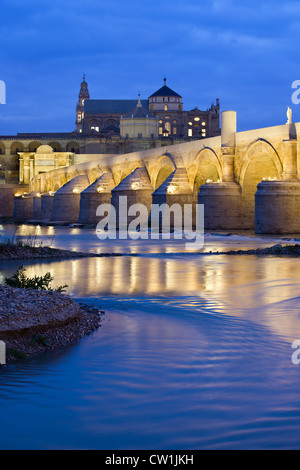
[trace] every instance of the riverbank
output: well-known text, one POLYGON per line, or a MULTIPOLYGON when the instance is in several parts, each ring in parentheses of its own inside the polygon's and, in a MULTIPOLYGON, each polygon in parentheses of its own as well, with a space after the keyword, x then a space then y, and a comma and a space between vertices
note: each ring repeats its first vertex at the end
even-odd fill
POLYGON ((55 291, 42 291, 30 289, 18 289, 1 285, 0 290, 0 339, 6 343, 6 359, 8 363, 16 360, 34 355, 50 349, 54 349, 65 346, 78 340, 84 336, 90 334, 100 326, 103 311, 97 308, 80 305, 68 296, 55 291))
POLYGON ((68 250, 53 248, 46 246, 33 246, 17 244, 7 243, 0 243, 0 260, 10 260, 17 259, 21 260, 32 259, 44 259, 48 258, 53 259, 70 259, 88 257, 118 256, 122 256, 122 254, 113 254, 105 253, 107 254, 87 253, 79 252, 68 250))
POLYGON ((284 245, 278 244, 271 247, 245 250, 237 250, 221 251, 204 253, 202 254, 217 255, 264 255, 281 256, 285 256, 300 257, 300 245, 284 245))

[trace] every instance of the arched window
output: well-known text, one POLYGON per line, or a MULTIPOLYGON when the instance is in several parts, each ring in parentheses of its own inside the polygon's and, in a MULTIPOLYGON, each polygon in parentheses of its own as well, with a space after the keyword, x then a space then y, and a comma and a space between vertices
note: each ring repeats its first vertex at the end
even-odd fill
POLYGON ((16 142, 11 145, 11 155, 17 155, 18 152, 23 152, 24 150, 23 144, 20 142, 16 142))
POLYGON ((52 147, 55 153, 56 152, 61 152, 61 147, 59 143, 57 142, 50 142, 48 145, 52 147))
POLYGON ((32 152, 36 152, 37 148, 41 146, 42 145, 41 142, 35 141, 33 143, 32 141, 29 145, 29 151, 32 152))
POLYGON ((170 135, 171 131, 171 126, 170 122, 166 122, 165 124, 165 128, 168 132, 170 135))

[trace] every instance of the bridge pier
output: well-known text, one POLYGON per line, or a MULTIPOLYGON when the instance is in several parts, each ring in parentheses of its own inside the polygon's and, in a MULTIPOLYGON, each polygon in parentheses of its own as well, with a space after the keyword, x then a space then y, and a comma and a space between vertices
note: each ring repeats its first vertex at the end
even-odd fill
POLYGON ((41 221, 45 223, 50 221, 52 216, 52 212, 54 199, 54 194, 53 192, 49 192, 41 195, 41 221))
POLYGON ((39 221, 41 218, 41 195, 38 193, 33 196, 33 213, 32 217, 33 221, 39 221))
POLYGON ((233 182, 228 182, 224 183, 208 183, 202 186, 201 186, 198 198, 198 203, 204 205, 204 228, 207 230, 235 230, 242 229, 243 222, 241 216, 241 193, 239 185, 233 182))
POLYGON ((78 222, 82 224, 90 225, 94 225, 98 223, 101 219, 101 217, 97 217, 96 214, 98 206, 102 204, 110 204, 111 200, 111 190, 115 187, 115 183, 113 177, 111 173, 103 173, 93 184, 89 186, 81 193, 80 204, 80 209, 78 222))
POLYGON ((221 115, 221 145, 222 167, 223 173, 222 182, 212 182, 201 186, 198 198, 198 204, 204 204, 204 228, 207 230, 232 230, 243 229, 242 206, 242 201, 241 188, 235 181, 235 164, 237 119, 236 111, 223 111, 221 115))
POLYGON ((33 198, 35 193, 24 193, 23 195, 14 197, 14 206, 13 217, 14 221, 19 222, 24 222, 33 218, 33 198))
POLYGON ((263 181, 258 184, 255 199, 255 232, 259 234, 285 234, 300 233, 300 181, 296 180, 294 181, 263 181))
POLYGON ((54 197, 51 221, 57 223, 75 223, 78 221, 80 205, 80 198, 81 192, 85 189, 90 185, 88 177, 85 175, 81 175, 74 178, 67 183, 63 186, 55 193, 54 197))
POLYGON ((118 229, 122 228, 128 228, 128 224, 138 217, 138 215, 129 215, 124 213, 127 209, 136 204, 144 205, 150 215, 152 199, 153 188, 150 181, 147 170, 143 167, 137 168, 129 175, 117 186, 112 190, 111 195, 112 193, 111 203, 114 207, 116 211, 116 225, 118 229), (125 225, 125 215, 127 218, 127 227, 125 225), (126 200, 121 197, 127 197, 127 200, 126 200))
MULTIPOLYGON (((188 209, 183 207, 186 205, 190 205, 191 209, 191 228, 196 224, 196 217, 194 196, 190 186, 186 170, 185 168, 178 168, 170 175, 152 195, 152 204, 159 205, 167 204, 169 207, 162 211, 159 220, 159 229, 162 230, 162 221, 164 217, 167 217, 167 212, 173 206, 178 208, 178 214, 180 211, 181 214, 180 221, 178 217, 178 223, 180 222, 182 229, 184 226, 184 211, 188 209)), ((168 216, 166 221, 170 220, 170 228, 174 229, 175 223, 175 216, 172 212, 172 216, 168 216)))

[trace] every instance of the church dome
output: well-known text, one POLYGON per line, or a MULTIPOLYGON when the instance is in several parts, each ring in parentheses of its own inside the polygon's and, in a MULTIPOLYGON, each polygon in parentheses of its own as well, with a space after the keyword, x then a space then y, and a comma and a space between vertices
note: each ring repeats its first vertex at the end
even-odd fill
POLYGON ((143 107, 140 99, 140 95, 139 94, 138 102, 135 108, 129 113, 125 116, 123 117, 126 119, 157 119, 153 115, 149 113, 149 110, 148 110, 143 107))
POLYGON ((150 96, 149 98, 158 97, 175 97, 182 98, 180 95, 171 89, 166 85, 166 78, 164 78, 164 86, 162 87, 150 96))

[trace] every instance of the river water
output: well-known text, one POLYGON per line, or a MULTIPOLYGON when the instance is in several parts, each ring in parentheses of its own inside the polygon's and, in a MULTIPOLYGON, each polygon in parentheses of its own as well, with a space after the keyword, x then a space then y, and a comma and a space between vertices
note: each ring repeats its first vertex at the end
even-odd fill
MULTIPOLYGON (((292 363, 291 342, 300 339, 300 260, 296 258, 246 255, 204 255, 185 251, 183 241, 100 241, 90 229, 19 226, 18 235, 25 237, 31 236, 57 247, 75 250, 127 254, 123 257, 92 258, 62 261, 10 261, 0 262, 0 283, 21 264, 27 265, 28 275, 52 273, 55 285, 68 284, 68 293, 74 298, 103 308, 107 313, 100 329, 76 344, 7 366, 0 369, 0 449, 205 449, 300 448, 300 367, 292 363)), ((229 236, 222 234, 206 235, 204 251, 212 251, 269 246, 281 241, 242 233, 229 236)), ((17 227, 0 225, 1 237, 11 236, 17 227)))

